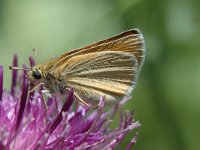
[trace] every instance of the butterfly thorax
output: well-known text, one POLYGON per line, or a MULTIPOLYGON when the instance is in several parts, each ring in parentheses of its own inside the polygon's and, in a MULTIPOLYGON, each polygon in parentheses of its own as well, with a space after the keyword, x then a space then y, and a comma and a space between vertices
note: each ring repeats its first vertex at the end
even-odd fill
POLYGON ((50 92, 51 93, 60 92, 61 94, 65 94, 66 92, 66 87, 67 89, 66 82, 66 81, 60 77, 58 77, 52 72, 53 73, 49 72, 45 74, 45 77, 44 82, 45 86, 50 92))

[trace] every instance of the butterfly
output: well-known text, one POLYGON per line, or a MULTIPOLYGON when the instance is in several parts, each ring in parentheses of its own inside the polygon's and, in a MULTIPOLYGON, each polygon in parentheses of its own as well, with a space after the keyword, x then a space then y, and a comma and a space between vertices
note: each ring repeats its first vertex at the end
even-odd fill
MULTIPOLYGON (((35 65, 27 72, 27 76, 31 82, 37 85, 36 87, 43 84, 50 93, 60 92, 61 94, 65 94, 70 88, 74 88, 74 96, 77 101, 90 107, 95 108, 99 100, 99 97, 105 97, 105 100, 108 102, 116 101, 125 96, 130 94, 133 90, 135 86, 142 66, 144 62, 145 54, 145 45, 143 36, 139 29, 131 29, 120 34, 112 37, 92 44, 84 47, 67 52, 60 56, 52 59, 43 64, 35 65)), ((11 70, 17 69, 21 69, 16 67, 10 67, 11 70)))

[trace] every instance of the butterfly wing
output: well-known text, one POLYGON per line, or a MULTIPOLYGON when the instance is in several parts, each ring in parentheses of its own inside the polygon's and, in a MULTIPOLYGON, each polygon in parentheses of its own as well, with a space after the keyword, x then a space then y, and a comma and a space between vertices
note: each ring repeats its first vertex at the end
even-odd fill
POLYGON ((55 68, 59 68, 58 67, 63 65, 69 59, 75 56, 80 55, 97 52, 108 51, 116 51, 125 52, 133 54, 136 58, 138 62, 138 68, 142 68, 141 67, 143 64, 143 62, 145 54, 145 49, 143 36, 139 29, 132 29, 115 36, 98 42, 84 47, 79 49, 74 50, 67 52, 56 59, 55 63, 54 64, 55 68))
POLYGON ((134 55, 128 53, 112 51, 105 51, 101 52, 98 52, 80 55, 70 58, 66 64, 62 66, 60 74, 66 82, 67 87, 74 87, 75 95, 79 98, 83 99, 85 101, 90 100, 94 101, 98 101, 100 96, 105 96, 107 101, 113 101, 117 98, 121 98, 122 96, 127 95, 132 91, 135 85, 138 69, 138 65, 137 60, 134 55))

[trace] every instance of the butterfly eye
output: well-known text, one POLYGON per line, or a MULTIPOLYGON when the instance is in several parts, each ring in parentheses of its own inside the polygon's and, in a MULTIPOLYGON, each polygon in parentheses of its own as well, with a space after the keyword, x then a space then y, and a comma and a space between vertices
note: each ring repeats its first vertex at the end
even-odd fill
POLYGON ((38 70, 34 70, 36 71, 33 71, 32 76, 36 79, 41 79, 41 74, 38 70))

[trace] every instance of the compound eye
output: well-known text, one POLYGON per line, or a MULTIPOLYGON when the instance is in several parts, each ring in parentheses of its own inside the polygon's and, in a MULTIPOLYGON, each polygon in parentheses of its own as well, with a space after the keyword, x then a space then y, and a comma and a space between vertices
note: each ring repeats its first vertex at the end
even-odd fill
POLYGON ((41 79, 41 75, 39 71, 35 70, 34 72, 33 70, 32 76, 36 79, 41 79))

